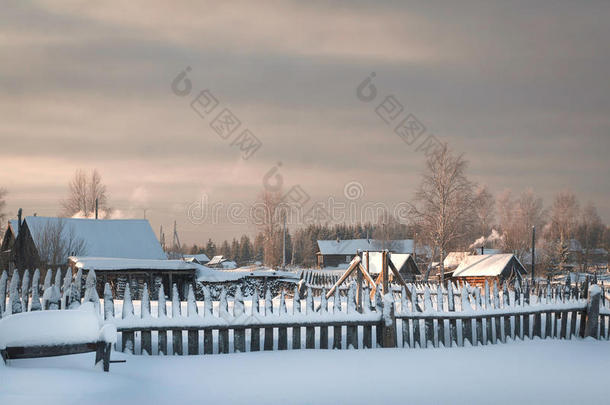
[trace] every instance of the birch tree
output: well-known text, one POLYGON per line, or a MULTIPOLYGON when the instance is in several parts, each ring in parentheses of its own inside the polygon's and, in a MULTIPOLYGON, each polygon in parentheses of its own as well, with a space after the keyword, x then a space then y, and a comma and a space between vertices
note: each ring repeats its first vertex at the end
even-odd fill
POLYGON ((75 172, 73 177, 69 183, 68 197, 61 201, 63 211, 63 215, 70 217, 77 215, 86 218, 92 218, 95 214, 96 198, 98 202, 98 210, 105 216, 109 216, 111 211, 109 206, 109 202, 106 185, 102 183, 102 178, 100 173, 95 168, 89 175, 83 170, 80 169, 75 172))
POLYGON ((416 193, 413 211, 424 238, 430 242, 439 253, 440 273, 440 280, 444 283, 444 271, 443 264, 444 256, 451 244, 467 235, 470 230, 473 219, 473 183, 468 180, 465 174, 467 162, 462 155, 455 155, 446 145, 428 158, 426 170, 416 193))

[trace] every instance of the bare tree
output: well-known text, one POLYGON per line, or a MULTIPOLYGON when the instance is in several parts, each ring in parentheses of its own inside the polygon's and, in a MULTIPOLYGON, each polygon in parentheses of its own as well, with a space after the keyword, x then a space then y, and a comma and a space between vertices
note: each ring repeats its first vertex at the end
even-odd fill
POLYGON ((258 226, 263 237, 264 263, 269 266, 276 266, 280 265, 282 257, 282 247, 281 240, 282 228, 281 226, 283 217, 286 213, 281 204, 281 190, 273 190, 265 189, 261 194, 256 205, 256 209, 251 211, 254 216, 253 221, 258 226))
POLYGON ((542 199, 536 196, 532 190, 528 189, 520 194, 518 198, 513 198, 510 190, 504 191, 498 198, 497 205, 499 226, 502 233, 502 241, 503 251, 515 254, 521 261, 531 248, 531 237, 532 227, 542 228, 545 218, 545 213, 542 199))
POLYGON ((6 218, 5 208, 6 206, 6 202, 5 197, 6 199, 7 190, 4 188, 0 187, 0 237, 3 236, 4 226, 4 222, 6 218))
POLYGON ((579 204, 574 194, 569 191, 562 191, 556 195, 553 203, 548 231, 548 236, 553 246, 553 258, 561 274, 565 269, 566 265, 569 260, 570 246, 570 242, 574 235, 578 221, 579 209, 579 204))
POLYGON ((373 232, 374 244, 375 249, 385 250, 386 249, 391 251, 399 248, 397 240, 404 234, 403 229, 405 226, 402 224, 392 215, 391 215, 386 208, 381 214, 378 219, 378 223, 373 232))
POLYGON ((102 182, 102 178, 99 172, 95 169, 88 175, 84 170, 78 169, 69 184, 69 193, 67 199, 60 201, 63 208, 63 215, 70 217, 77 215, 87 218, 93 217, 97 199, 99 211, 105 216, 109 216, 111 212, 109 204, 106 186, 102 182))
POLYGON ((421 183, 416 193, 413 211, 424 237, 439 251, 440 279, 444 283, 444 273, 443 262, 445 253, 452 243, 467 235, 471 228, 473 216, 472 212, 473 192, 473 185, 466 177, 465 173, 467 162, 462 155, 456 156, 445 146, 429 157, 427 161, 427 169, 423 176, 421 183))
POLYGON ((474 217, 473 234, 474 238, 479 238, 477 237, 488 235, 491 231, 495 216, 495 201, 494 197, 489 190, 487 186, 479 186, 475 191, 473 197, 473 211, 474 217))
POLYGON ((68 257, 86 254, 86 242, 75 234, 74 228, 66 223, 64 219, 49 220, 34 236, 40 260, 40 266, 49 266, 62 265, 66 264, 68 257))
POLYGON ((580 261, 581 271, 586 272, 588 271, 588 267, 591 260, 591 251, 599 246, 603 236, 605 228, 595 206, 592 202, 589 202, 582 211, 577 229, 577 236, 582 246, 582 251, 580 255, 580 261))

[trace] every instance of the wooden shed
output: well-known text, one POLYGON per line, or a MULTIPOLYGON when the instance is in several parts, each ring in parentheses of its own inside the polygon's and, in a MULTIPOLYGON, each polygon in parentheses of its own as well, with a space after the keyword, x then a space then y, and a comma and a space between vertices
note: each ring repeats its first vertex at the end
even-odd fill
POLYGON ((518 278, 523 278, 527 271, 514 254, 485 254, 483 255, 473 255, 465 257, 453 273, 452 279, 468 282, 472 286, 484 287, 486 280, 491 284, 495 282, 501 283, 507 280, 509 281, 518 278))
POLYGON ((189 285, 193 285, 197 276, 197 269, 204 267, 199 264, 180 260, 132 259, 120 258, 76 257, 69 257, 69 266, 75 274, 80 268, 85 275, 91 268, 96 272, 98 296, 102 297, 105 283, 109 283, 112 290, 114 298, 122 299, 126 283, 130 285, 132 297, 138 299, 145 282, 152 296, 155 296, 159 286, 163 285, 166 296, 171 297, 172 286, 176 283, 181 299, 186 299, 189 285))

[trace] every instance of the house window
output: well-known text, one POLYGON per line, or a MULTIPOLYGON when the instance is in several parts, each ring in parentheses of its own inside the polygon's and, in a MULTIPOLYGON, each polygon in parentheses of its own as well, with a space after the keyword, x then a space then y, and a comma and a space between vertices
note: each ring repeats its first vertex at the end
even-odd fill
POLYGON ((345 260, 347 261, 345 262, 350 262, 351 261, 351 257, 348 255, 345 260))

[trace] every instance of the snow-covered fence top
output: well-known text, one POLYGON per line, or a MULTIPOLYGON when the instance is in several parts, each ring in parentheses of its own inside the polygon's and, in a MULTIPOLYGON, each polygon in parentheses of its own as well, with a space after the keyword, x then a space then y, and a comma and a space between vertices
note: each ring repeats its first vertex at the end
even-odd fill
POLYGON ((115 302, 109 284, 101 301, 95 290, 95 274, 92 270, 88 275, 82 295, 82 275, 69 273, 62 279, 56 275, 53 284, 50 275, 45 279, 43 299, 39 297, 39 274, 35 272, 30 285, 28 271, 20 282, 18 273, 14 273, 9 284, 7 272, 0 275, 0 302, 5 316, 27 310, 78 308, 82 302, 92 302, 103 316, 106 322, 115 325, 119 333, 116 350, 154 354, 200 354, 308 348, 347 348, 453 346, 487 344, 534 337, 568 339, 585 336, 608 340, 610 308, 603 292, 606 287, 593 284, 535 285, 519 284, 487 285, 483 288, 474 288, 466 284, 459 286, 449 283, 446 287, 439 285, 410 284, 394 293, 382 296, 379 287, 373 295, 366 287, 358 293, 355 282, 349 285, 343 297, 338 290, 327 301, 324 286, 321 295, 315 296, 310 289, 295 288, 272 297, 269 289, 261 296, 256 292, 245 298, 239 287, 232 298, 222 288, 219 300, 213 301, 211 292, 204 288, 202 301, 197 301, 191 286, 185 301, 181 303, 176 286, 166 296, 162 286, 152 298, 146 283, 139 295, 142 299, 134 303, 130 289, 126 287, 124 300, 115 302), (10 283, 8 303, 5 297, 10 283))

